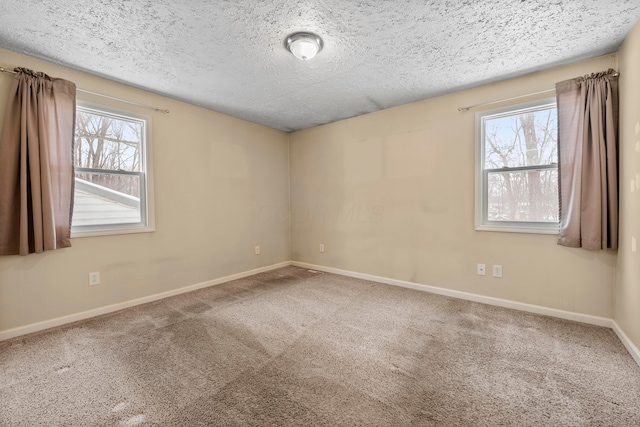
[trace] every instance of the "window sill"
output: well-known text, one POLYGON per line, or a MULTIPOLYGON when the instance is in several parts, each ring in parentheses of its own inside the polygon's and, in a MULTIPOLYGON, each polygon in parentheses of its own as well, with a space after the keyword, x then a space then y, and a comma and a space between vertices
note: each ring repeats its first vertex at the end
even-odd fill
POLYGON ((119 235, 129 234, 146 233, 154 232, 156 227, 136 227, 134 228, 104 229, 83 230, 79 231, 71 230, 71 239, 79 238, 92 237, 102 236, 119 235))
POLYGON ((558 226, 556 225, 552 228, 546 228, 539 227, 529 226, 487 225, 482 225, 474 227, 476 231, 503 232, 516 233, 537 234, 558 235, 559 233, 558 226))

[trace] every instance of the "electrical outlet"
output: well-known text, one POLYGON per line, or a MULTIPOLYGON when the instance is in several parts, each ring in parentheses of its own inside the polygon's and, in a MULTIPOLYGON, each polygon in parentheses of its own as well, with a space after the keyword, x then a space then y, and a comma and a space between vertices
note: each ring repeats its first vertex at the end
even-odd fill
POLYGON ((482 276, 486 275, 486 268, 485 264, 477 264, 477 275, 481 275, 482 276))
POLYGON ((255 255, 260 255, 261 251, 260 246, 255 246, 255 255))
POLYGON ((92 272, 90 273, 89 274, 89 284, 90 286, 99 285, 100 283, 100 272, 92 272))
POLYGON ((319 252, 324 253, 325 249, 325 248, 324 244, 320 243, 319 246, 319 252))
POLYGON ((500 278, 504 277, 503 276, 503 272, 502 267, 501 265, 493 265, 493 277, 500 278))

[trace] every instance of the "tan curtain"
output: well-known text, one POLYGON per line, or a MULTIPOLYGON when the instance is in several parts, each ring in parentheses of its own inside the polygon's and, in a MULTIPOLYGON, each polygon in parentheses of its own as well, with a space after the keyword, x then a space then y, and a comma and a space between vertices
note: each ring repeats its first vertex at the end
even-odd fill
POLYGON ((618 104, 618 78, 613 69, 608 71, 561 82, 556 84, 558 115, 559 172, 560 188, 560 229, 558 245, 591 249, 618 248, 618 178, 617 174, 618 104))
POLYGON ((24 255, 71 246, 70 235, 74 180, 73 169, 73 144, 75 120, 76 87, 74 83, 22 68, 16 68, 0 138, 0 255, 24 255))

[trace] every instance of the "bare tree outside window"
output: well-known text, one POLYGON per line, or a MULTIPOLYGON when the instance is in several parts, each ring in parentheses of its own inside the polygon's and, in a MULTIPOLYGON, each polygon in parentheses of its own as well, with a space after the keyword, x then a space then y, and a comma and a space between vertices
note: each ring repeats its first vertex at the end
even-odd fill
POLYGON ((557 140, 557 113, 555 105, 547 106, 484 116, 482 129, 483 169, 483 196, 485 200, 485 221, 501 222, 557 223, 559 218, 558 201, 557 140))
POLYGON ((73 226, 76 231, 85 230, 90 232, 92 227, 116 229, 124 225, 127 229, 146 226, 147 221, 146 190, 146 136, 145 132, 146 120, 78 106, 76 113, 76 124, 74 150, 74 159, 76 186, 73 219, 73 226))
MULTIPOLYGON (((101 171, 123 171, 136 172, 140 171, 142 136, 142 123, 114 118, 79 110, 76 117, 75 152, 75 168, 92 169, 101 171)), ((140 197, 140 183, 136 176, 84 172, 76 174, 76 177, 134 197, 140 197)))

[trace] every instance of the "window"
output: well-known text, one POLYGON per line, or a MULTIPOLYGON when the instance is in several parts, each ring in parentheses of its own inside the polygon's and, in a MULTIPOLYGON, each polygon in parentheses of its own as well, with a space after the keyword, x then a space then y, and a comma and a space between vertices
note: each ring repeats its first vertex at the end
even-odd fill
POLYGON ((150 163, 148 134, 150 119, 143 116, 81 105, 77 107, 74 150, 75 184, 74 207, 72 225, 72 237, 95 235, 153 231, 153 215, 150 186, 150 163))
POLYGON ((545 233, 558 233, 559 210, 558 205, 557 112, 554 98, 543 101, 476 114, 477 141, 476 162, 476 230, 545 233))

